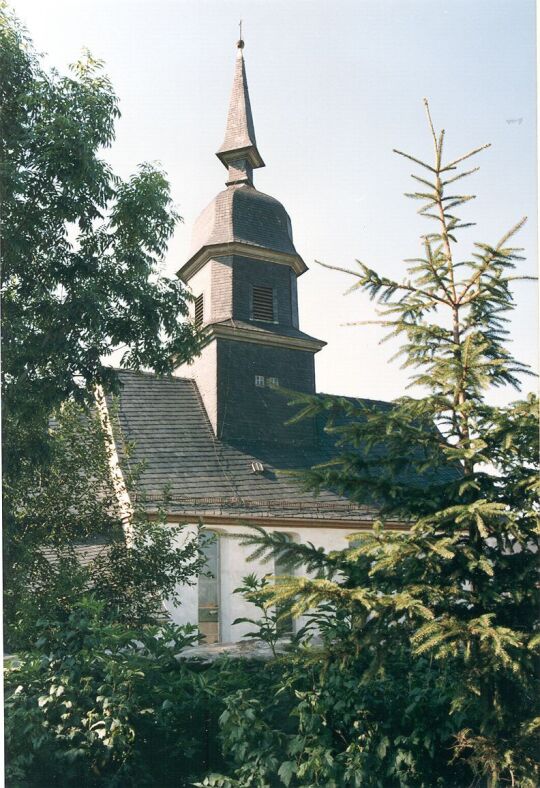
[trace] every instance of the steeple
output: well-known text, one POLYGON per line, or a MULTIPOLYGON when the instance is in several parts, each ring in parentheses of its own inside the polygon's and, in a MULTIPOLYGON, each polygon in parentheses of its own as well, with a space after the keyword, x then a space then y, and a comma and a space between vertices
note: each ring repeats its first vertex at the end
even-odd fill
POLYGON ((225 137, 223 143, 216 154, 228 171, 227 186, 242 183, 252 184, 252 173, 253 169, 265 166, 257 147, 253 120, 249 96, 243 52, 244 42, 241 38, 237 43, 237 54, 233 84, 229 107, 225 137))
POLYGON ((208 341, 194 364, 178 367, 177 374, 195 379, 210 423, 217 438, 223 441, 256 441, 313 446, 317 436, 314 420, 306 419, 294 425, 284 426, 290 415, 286 398, 274 390, 275 386, 310 394, 315 392, 314 356, 325 343, 300 331, 298 315, 297 278, 308 269, 294 245, 290 218, 283 205, 276 199, 257 190, 252 183, 252 169, 265 166, 257 148, 243 57, 243 42, 240 36, 225 138, 217 156, 228 170, 227 187, 215 197, 196 220, 193 231, 191 256, 178 272, 179 277, 190 287, 195 297, 192 311, 193 319, 204 326, 208 341))

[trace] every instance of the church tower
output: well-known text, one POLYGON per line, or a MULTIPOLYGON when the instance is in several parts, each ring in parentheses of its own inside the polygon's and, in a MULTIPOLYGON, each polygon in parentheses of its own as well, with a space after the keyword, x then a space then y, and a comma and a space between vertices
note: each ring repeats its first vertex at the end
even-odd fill
POLYGON ((300 331, 298 317, 297 278, 308 269, 294 246, 290 218, 279 201, 255 189, 252 171, 265 165, 257 147, 243 55, 244 41, 238 41, 234 78, 224 141, 216 154, 227 170, 226 189, 216 196, 195 222, 190 257, 177 274, 190 287, 196 299, 193 305, 193 319, 206 328, 209 340, 201 355, 193 364, 180 367, 175 374, 195 379, 216 438, 229 442, 264 442, 312 445, 316 439, 314 421, 306 420, 294 425, 284 425, 291 414, 286 398, 275 390, 275 386, 307 393, 315 393, 314 354, 327 344, 300 331))

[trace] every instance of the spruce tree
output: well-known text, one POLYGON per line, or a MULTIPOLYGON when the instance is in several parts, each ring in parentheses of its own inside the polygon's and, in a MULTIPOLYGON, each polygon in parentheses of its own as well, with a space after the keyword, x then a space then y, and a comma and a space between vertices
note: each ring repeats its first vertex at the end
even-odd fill
MULTIPOLYGON (((372 502, 380 513, 373 529, 356 534, 348 549, 327 554, 283 542, 278 535, 249 537, 258 554, 281 552, 292 562, 313 570, 308 577, 295 577, 274 587, 275 604, 292 604, 295 615, 308 613, 323 635, 325 649, 307 697, 312 699, 309 714, 300 703, 294 714, 305 720, 303 742, 283 756, 296 778, 315 779, 309 735, 325 747, 333 766, 315 778, 337 785, 538 785, 535 736, 540 722, 537 700, 540 695, 535 659, 538 653, 538 463, 537 400, 533 397, 496 408, 485 399, 494 386, 520 386, 520 376, 529 370, 507 350, 507 316, 514 306, 512 284, 525 277, 515 271, 521 257, 512 240, 526 219, 519 220, 496 244, 476 243, 471 255, 459 256, 458 233, 473 223, 459 219, 458 210, 474 198, 458 187, 479 168, 468 168, 469 161, 487 146, 479 147, 449 162, 444 159, 444 130, 437 134, 425 101, 434 150, 432 163, 396 150, 419 168, 412 176, 418 189, 406 196, 421 203, 420 213, 430 224, 419 258, 408 261, 405 281, 393 281, 359 261, 352 290, 366 293, 379 304, 380 323, 390 336, 401 337, 403 366, 412 370, 411 387, 421 387, 420 397, 403 396, 386 408, 349 399, 323 396, 293 398, 302 408, 298 418, 325 413, 338 445, 338 456, 331 463, 311 469, 305 480, 308 489, 332 488, 361 503, 372 502), (387 523, 400 520, 408 529, 395 532, 387 523), (384 685, 382 704, 372 700, 384 685), (313 736, 318 718, 323 733, 313 736), (400 713, 389 723, 397 703, 400 713), (347 685, 345 675, 358 679, 347 685), (335 733, 328 744, 328 727, 335 733)), ((291 675, 304 682, 310 659, 301 656, 291 675)))

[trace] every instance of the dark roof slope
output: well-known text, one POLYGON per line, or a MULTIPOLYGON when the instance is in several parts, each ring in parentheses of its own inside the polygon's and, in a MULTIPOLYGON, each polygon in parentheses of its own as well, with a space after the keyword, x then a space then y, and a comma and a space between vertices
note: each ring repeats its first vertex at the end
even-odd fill
POLYGON ((283 337, 312 341, 316 342, 321 345, 325 345, 326 343, 311 336, 296 328, 279 324, 266 323, 261 325, 254 322, 250 322, 229 318, 215 323, 214 325, 221 325, 238 329, 244 329, 261 335, 261 336, 273 334, 283 337))
POLYGON ((292 231, 290 219, 283 205, 276 199, 259 191, 249 184, 231 185, 218 194, 199 216, 194 225, 192 237, 192 254, 198 252, 202 247, 234 242, 239 242, 297 256, 292 237, 292 231))
MULTIPOLYGON (((354 521, 370 519, 376 512, 373 506, 360 506, 331 491, 324 491, 316 496, 302 490, 299 481, 292 472, 326 462, 336 455, 335 437, 324 430, 325 418, 316 421, 317 442, 312 446, 255 441, 223 441, 215 438, 196 384, 192 379, 173 377, 159 378, 152 374, 118 371, 122 387, 119 400, 118 419, 124 439, 135 447, 129 462, 144 465, 140 486, 152 509, 168 493, 167 509, 172 513, 268 516, 304 519, 344 519, 354 521), (252 465, 255 461, 263 464, 264 472, 254 472, 252 465)), ((449 467, 447 472, 436 471, 437 482, 455 478, 456 470, 449 467)), ((390 409, 392 404, 370 400, 360 400, 384 409, 390 409)), ((419 478, 414 473, 413 486, 419 478)), ((433 475, 427 471, 426 479, 433 475)))
POLYGON ((129 463, 143 463, 141 487, 149 503, 155 506, 167 490, 170 498, 167 508, 176 513, 268 515, 306 519, 366 519, 372 508, 358 506, 331 492, 325 492, 316 497, 300 489, 297 479, 285 472, 309 467, 327 460, 332 456, 332 443, 322 430, 320 445, 308 448, 294 445, 256 444, 225 442, 216 439, 209 422, 195 380, 177 377, 159 378, 151 374, 119 371, 122 390, 119 398, 118 419, 125 440, 134 446, 129 463), (256 460, 264 464, 264 472, 253 472, 252 464, 256 460))

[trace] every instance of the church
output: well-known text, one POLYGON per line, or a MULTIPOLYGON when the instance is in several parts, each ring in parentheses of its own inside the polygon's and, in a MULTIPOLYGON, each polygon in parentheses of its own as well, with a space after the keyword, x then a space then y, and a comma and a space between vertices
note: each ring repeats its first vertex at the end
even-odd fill
POLYGON ((330 491, 316 496, 302 491, 290 471, 308 468, 332 458, 335 446, 321 419, 309 418, 287 425, 293 414, 279 388, 312 394, 316 392, 314 356, 326 343, 300 330, 296 279, 308 269, 294 244, 290 217, 280 201, 255 189, 253 171, 265 165, 257 146, 243 55, 244 42, 239 40, 225 138, 216 155, 226 171, 226 186, 202 212, 193 227, 191 254, 177 274, 193 292, 192 319, 207 331, 208 341, 200 356, 189 365, 179 366, 171 377, 161 379, 151 374, 121 371, 118 419, 124 440, 133 445, 133 461, 144 465, 141 482, 148 508, 156 510, 168 489, 167 521, 195 527, 198 522, 217 536, 207 548, 208 567, 212 576, 201 576, 197 584, 182 589, 182 605, 168 608, 175 623, 196 623, 207 644, 239 642, 249 625, 233 624, 236 618, 254 615, 252 605, 233 592, 246 574, 281 574, 280 565, 248 561, 249 551, 233 536, 252 524, 288 535, 290 539, 330 550, 346 547, 348 535, 371 527, 376 514, 373 508, 358 506, 330 491))

